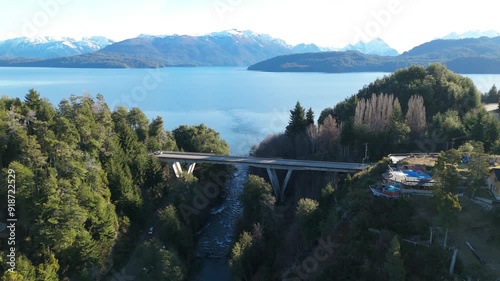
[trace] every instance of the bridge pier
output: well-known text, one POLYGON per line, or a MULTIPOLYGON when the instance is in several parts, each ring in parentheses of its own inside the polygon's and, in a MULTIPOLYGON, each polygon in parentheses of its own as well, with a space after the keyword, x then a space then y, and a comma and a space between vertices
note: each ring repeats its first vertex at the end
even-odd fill
MULTIPOLYGON (((181 162, 173 162, 172 165, 174 172, 177 178, 181 177, 181 176, 183 172, 182 167, 180 163, 181 162)), ((187 173, 189 174, 193 174, 193 173, 196 163, 191 163, 188 167, 187 173)))
POLYGON ((283 201, 285 196, 285 192, 287 185, 292 173, 292 169, 288 169, 284 180, 282 185, 280 185, 279 180, 276 173, 276 170, 271 168, 266 168, 267 172, 277 200, 279 201, 283 201))

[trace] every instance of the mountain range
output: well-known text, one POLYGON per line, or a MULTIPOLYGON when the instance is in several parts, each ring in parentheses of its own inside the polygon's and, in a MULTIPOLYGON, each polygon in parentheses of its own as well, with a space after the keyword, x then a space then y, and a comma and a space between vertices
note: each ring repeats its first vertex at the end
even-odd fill
POLYGON ((442 39, 434 40, 416 47, 407 52, 400 54, 381 39, 377 38, 369 42, 360 42, 336 49, 310 44, 289 45, 285 41, 271 36, 250 31, 241 31, 233 29, 199 36, 181 35, 154 36, 144 35, 118 42, 99 36, 80 39, 43 37, 34 39, 28 38, 18 38, 0 41, 0 66, 66 67, 127 68, 151 68, 173 66, 244 66, 253 65, 248 69, 267 71, 324 71, 328 72, 351 71, 390 71, 394 68, 404 66, 413 63, 424 64, 436 61, 468 69, 479 61, 488 64, 488 69, 496 68, 494 60, 499 58, 497 42, 489 40, 499 32, 491 31, 472 31, 462 34, 451 33, 442 39), (474 39, 455 40, 454 38, 474 37, 474 39))
POLYGON ((78 40, 73 38, 63 37, 65 38, 43 37, 33 38, 21 37, 0 41, 0 58, 39 58, 43 59, 77 55, 85 53, 95 52, 114 43, 114 41, 101 36, 94 36, 92 37, 88 37, 78 40))
MULTIPOLYGON (((364 54, 369 54, 385 56, 397 56, 398 54, 397 50, 393 49, 388 45, 380 38, 377 38, 373 40, 368 42, 363 42, 361 41, 355 44, 350 44, 339 50, 342 51, 358 51, 364 54)), ((336 50, 331 50, 334 51, 336 50)))
POLYGON ((436 38, 439 39, 451 40, 462 39, 472 38, 489 37, 496 37, 500 36, 500 32, 493 30, 484 31, 476 30, 471 30, 473 31, 468 31, 460 34, 453 32, 441 38, 436 38))
MULTIPOLYGON (((34 39, 24 38, 18 38, 0 41, 0 65, 7 66, 91 67, 154 67, 177 66, 247 66, 279 55, 327 51, 331 52, 332 48, 320 47, 314 44, 300 44, 293 46, 280 39, 274 38, 268 35, 255 33, 251 31, 239 31, 234 29, 200 36, 178 35, 160 36, 144 35, 118 42, 101 37, 84 38, 81 42, 71 38, 55 39, 46 37, 34 39)), ((370 54, 391 54, 397 52, 380 39, 376 39, 370 42, 363 42, 346 46, 345 50, 357 50, 370 54)))
POLYGON ((276 72, 362 72, 368 71, 373 72, 392 72, 400 68, 416 64, 425 66, 431 63, 443 63, 450 69, 459 73, 475 73, 479 74, 500 73, 500 37, 482 37, 453 40, 440 39, 427 42, 397 56, 383 56, 363 54, 357 51, 337 52, 328 52, 301 54, 283 55, 252 65, 247 69, 252 70, 276 72))

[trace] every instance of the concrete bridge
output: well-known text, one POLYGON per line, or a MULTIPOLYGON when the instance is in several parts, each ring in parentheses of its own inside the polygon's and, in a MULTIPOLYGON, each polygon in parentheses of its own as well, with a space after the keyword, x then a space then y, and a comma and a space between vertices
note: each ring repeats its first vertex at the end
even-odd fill
POLYGON ((194 170, 196 163, 206 163, 232 165, 245 165, 262 168, 266 168, 273 189, 278 200, 283 200, 285 191, 293 170, 320 171, 350 173, 365 170, 369 165, 359 163, 337 162, 316 161, 268 158, 230 156, 200 153, 172 152, 163 152, 159 154, 155 154, 159 161, 166 162, 172 165, 175 175, 179 178, 183 171, 180 163, 185 163, 189 164, 187 173, 192 174, 194 170), (280 184, 275 169, 286 170, 288 171, 282 184, 280 184))

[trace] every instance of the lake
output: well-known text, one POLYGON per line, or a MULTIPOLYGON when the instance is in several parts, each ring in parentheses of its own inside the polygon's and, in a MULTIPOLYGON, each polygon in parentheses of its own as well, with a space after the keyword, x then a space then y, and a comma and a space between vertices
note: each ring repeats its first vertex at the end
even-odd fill
MULTIPOLYGON (((30 88, 34 88, 55 105, 72 94, 81 95, 88 93, 94 96, 98 93, 103 94, 110 108, 120 105, 140 108, 150 119, 159 115, 163 117, 166 129, 171 130, 183 124, 193 125, 203 123, 219 132, 230 145, 232 155, 242 155, 247 154, 252 145, 258 143, 269 134, 283 132, 288 122, 289 112, 298 100, 306 108, 310 107, 314 110, 316 119, 324 108, 333 106, 337 103, 354 94, 365 85, 390 73, 342 73, 338 74, 316 73, 272 73, 248 71, 241 67, 215 67, 144 69, 81 69, 59 68, 18 68, 2 67, 0 71, 0 95, 23 98, 30 88)), ((488 91, 493 84, 500 85, 500 75, 464 75, 471 78, 481 92, 488 91)))

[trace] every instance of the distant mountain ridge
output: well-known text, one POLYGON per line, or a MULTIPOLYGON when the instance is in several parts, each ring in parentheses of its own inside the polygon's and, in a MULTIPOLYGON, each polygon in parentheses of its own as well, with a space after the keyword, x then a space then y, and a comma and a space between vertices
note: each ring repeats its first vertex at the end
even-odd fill
POLYGON ((89 67, 106 68, 152 68, 172 66, 252 66, 248 69, 268 71, 314 71, 333 72, 356 71, 389 71, 412 64, 428 64, 432 62, 441 62, 447 64, 449 68, 467 72, 484 73, 496 72, 496 61, 500 56, 498 39, 481 36, 485 34, 494 35, 495 31, 479 32, 475 31, 447 36, 480 36, 480 38, 434 40, 416 47, 400 55, 381 39, 377 38, 369 42, 359 42, 340 49, 327 48, 312 44, 298 44, 293 46, 278 38, 248 30, 242 31, 234 29, 199 36, 181 35, 172 35, 158 36, 143 34, 137 37, 118 42, 101 37, 92 37, 79 40, 68 38, 57 39, 46 37, 37 39, 19 38, 0 41, 0 66, 68 67, 81 68, 89 67), (280 65, 271 65, 279 61, 280 65))
POLYGON ((396 56, 399 54, 398 51, 392 48, 388 45, 380 38, 377 38, 373 40, 368 42, 363 42, 361 41, 355 44, 350 44, 340 50, 343 51, 358 51, 364 54, 371 54, 385 56, 396 56))
POLYGON ((252 65, 247 69, 252 70, 276 72, 334 72, 392 72, 399 68, 416 64, 426 66, 433 62, 443 63, 450 69, 459 73, 496 74, 500 73, 500 37, 489 38, 485 37, 454 40, 436 40, 422 44, 398 56, 383 56, 363 54, 357 51, 298 54, 280 56, 252 65))
MULTIPOLYGON (((37 41, 24 38, 13 39, 0 42, 0 66, 34 66, 57 67, 131 67, 200 66, 247 66, 276 56, 297 53, 319 52, 332 49, 320 47, 314 44, 300 44, 293 46, 288 44, 284 41, 266 34, 260 34, 249 30, 241 31, 234 29, 199 36, 181 35, 170 35, 158 36, 143 34, 133 38, 111 44, 109 40, 104 38, 92 44, 93 48, 73 39, 56 40, 51 38, 43 38, 37 41)), ((351 45, 347 48, 374 53, 380 52, 384 54, 393 50, 379 38, 370 42, 351 45)))
POLYGON ((491 38, 500 36, 500 32, 493 30, 484 31, 476 30, 471 30, 460 34, 453 32, 443 37, 437 39, 452 40, 461 39, 472 38, 489 37, 491 38))
POLYGON ((47 37, 30 38, 24 37, 9 39, 0 42, 0 58, 36 58, 43 59, 70 56, 94 52, 99 50, 114 43, 114 41, 104 37, 98 36, 94 36, 92 37, 86 37, 79 40, 73 38, 65 37, 61 38, 47 37))
POLYGON ((293 53, 292 48, 283 41, 264 34, 259 34, 249 31, 228 30, 200 36, 178 35, 158 36, 144 35, 112 44, 94 52, 56 58, 38 59, 40 57, 32 57, 32 59, 25 59, 15 58, 0 60, 0 65, 7 66, 36 66, 59 67, 123 67, 136 68, 176 66, 246 66, 278 55, 289 54, 293 53))
POLYGON ((111 45, 95 53, 101 56, 106 54, 117 56, 123 56, 134 59, 143 67, 184 66, 246 66, 265 59, 284 54, 289 54, 293 52, 290 47, 282 40, 274 38, 268 35, 255 33, 250 31, 243 31, 232 30, 228 31, 212 33, 207 35, 200 36, 178 35, 171 35, 163 37, 156 37, 152 36, 128 39, 111 45))

